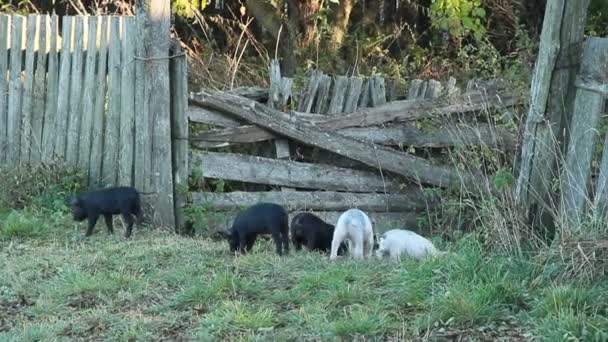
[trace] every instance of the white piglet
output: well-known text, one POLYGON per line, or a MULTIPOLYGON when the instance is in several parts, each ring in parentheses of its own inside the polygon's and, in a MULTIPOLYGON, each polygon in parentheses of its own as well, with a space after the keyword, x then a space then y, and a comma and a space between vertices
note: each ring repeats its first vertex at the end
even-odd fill
POLYGON ((389 255, 392 259, 400 261, 402 253, 416 259, 420 260, 428 256, 438 256, 446 254, 448 252, 438 251, 431 241, 409 230, 398 229, 390 230, 381 235, 379 239, 379 247, 375 254, 379 258, 389 255))
POLYGON ((372 256, 373 250, 373 245, 374 241, 372 224, 370 218, 361 210, 354 208, 346 211, 340 216, 334 230, 331 249, 330 260, 337 259, 337 254, 340 244, 344 241, 348 241, 348 249, 351 255, 356 259, 361 259, 372 256))

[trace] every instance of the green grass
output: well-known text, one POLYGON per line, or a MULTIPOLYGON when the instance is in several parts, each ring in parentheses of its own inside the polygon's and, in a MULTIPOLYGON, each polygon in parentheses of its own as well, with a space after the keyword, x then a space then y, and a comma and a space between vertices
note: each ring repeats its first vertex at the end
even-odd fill
POLYGON ((116 233, 109 237, 102 222, 90 239, 82 238, 84 227, 71 222, 68 215, 59 213, 49 221, 47 213, 28 210, 11 212, 3 217, 0 244, 0 341, 80 340, 131 341, 174 340, 260 341, 277 340, 418 340, 460 336, 473 339, 578 340, 606 341, 608 322, 608 280, 594 285, 557 284, 538 276, 536 266, 529 261, 488 254, 473 234, 444 247, 456 253, 449 257, 418 262, 406 259, 399 263, 375 260, 355 261, 342 259, 332 263, 326 256, 315 253, 292 251, 287 257, 277 257, 270 241, 259 241, 250 255, 234 257, 223 242, 176 236, 170 233, 146 229, 136 230, 134 238, 128 241, 122 238, 122 224, 116 224, 116 233))

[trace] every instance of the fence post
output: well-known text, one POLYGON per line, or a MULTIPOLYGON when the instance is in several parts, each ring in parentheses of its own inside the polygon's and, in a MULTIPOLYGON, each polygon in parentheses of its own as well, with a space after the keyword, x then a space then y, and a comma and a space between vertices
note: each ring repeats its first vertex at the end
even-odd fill
POLYGON ((144 89, 144 97, 149 107, 149 117, 152 129, 151 140, 152 145, 151 168, 152 189, 156 194, 153 222, 163 226, 175 227, 172 162, 170 108, 169 53, 170 23, 171 9, 169 0, 136 0, 136 7, 137 16, 144 16, 146 22, 140 35, 144 40, 146 54, 138 58, 145 58, 144 67, 145 84, 144 89))
MULTIPOLYGON (((572 117, 570 139, 564 167, 562 168, 561 209, 566 229, 573 231, 580 231, 588 201, 591 202, 588 190, 591 172, 591 165, 599 132, 598 127, 605 95, 601 89, 607 81, 608 66, 606 62, 608 55, 608 38, 589 38, 583 51, 583 55, 579 74, 575 84, 577 88, 572 117)), ((598 188, 603 190, 598 193, 604 192, 604 186, 598 188)))
POLYGON ((186 109, 188 101, 187 72, 187 68, 186 57, 178 42, 174 42, 171 54, 178 57, 172 58, 170 62, 171 102, 171 127, 173 170, 174 198, 175 222, 177 233, 184 233, 186 218, 183 210, 187 200, 188 182, 188 118, 186 114, 186 109))
POLYGON ((575 75, 580 52, 580 44, 583 40, 589 0, 558 0, 547 2, 540 40, 540 46, 530 90, 530 101, 521 150, 521 165, 514 191, 514 196, 525 217, 543 231, 550 232, 555 227, 554 220, 556 191, 553 187, 553 180, 557 175, 557 166, 560 161, 562 148, 559 142, 565 142, 575 90, 572 79, 575 75))

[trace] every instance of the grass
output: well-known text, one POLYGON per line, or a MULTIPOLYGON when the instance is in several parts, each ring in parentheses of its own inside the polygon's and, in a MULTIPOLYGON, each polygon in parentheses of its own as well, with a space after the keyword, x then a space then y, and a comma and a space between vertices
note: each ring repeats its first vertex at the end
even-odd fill
POLYGON ((475 235, 468 235, 450 245, 438 242, 440 246, 456 253, 451 257, 420 262, 405 259, 401 263, 373 260, 358 262, 343 259, 333 263, 324 255, 293 251, 286 258, 275 255, 270 241, 259 241, 250 255, 234 257, 223 242, 177 236, 171 233, 146 229, 137 230, 132 240, 123 240, 120 229, 111 237, 101 224, 90 239, 82 238, 83 228, 71 222, 66 214, 60 215, 50 224, 34 210, 12 211, 5 220, 13 231, 30 231, 26 234, 9 233, 3 227, 0 243, 0 341, 75 340, 124 340, 131 341, 198 340, 260 341, 275 340, 417 340, 465 337, 473 339, 574 340, 606 341, 608 322, 608 281, 583 286, 574 282, 557 284, 539 276, 535 265, 526 258, 515 259, 488 253, 475 235))

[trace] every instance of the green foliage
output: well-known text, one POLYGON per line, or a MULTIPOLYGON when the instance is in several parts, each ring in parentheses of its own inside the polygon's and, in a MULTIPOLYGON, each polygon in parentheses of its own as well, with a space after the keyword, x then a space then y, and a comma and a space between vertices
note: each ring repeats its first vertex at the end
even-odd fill
POLYGON ((62 210, 66 196, 69 194, 82 190, 86 184, 86 181, 83 173, 76 169, 59 163, 43 164, 34 166, 26 165, 17 168, 7 169, 0 169, 0 211, 5 210, 10 208, 17 209, 32 205, 39 208, 43 207, 52 210, 62 210))
POLYGON ((0 240, 21 239, 33 239, 53 236, 65 232, 65 228, 71 226, 70 217, 66 214, 60 211, 49 210, 45 209, 41 210, 26 209, 24 210, 12 210, 5 214, 0 215, 0 240))
POLYGON ((471 33, 476 40, 481 40, 484 36, 486 32, 484 25, 486 14, 486 10, 482 7, 481 0, 431 0, 430 13, 432 21, 432 26, 440 29, 447 30, 453 37, 462 38, 471 33))
POLYGON ((587 35, 595 36, 600 37, 604 37, 608 35, 608 1, 604 0, 591 0, 588 11, 588 17, 585 29, 587 35))
POLYGON ((200 9, 201 11, 205 9, 207 5, 207 0, 173 0, 173 13, 183 17, 190 18, 194 17, 195 13, 200 9))

